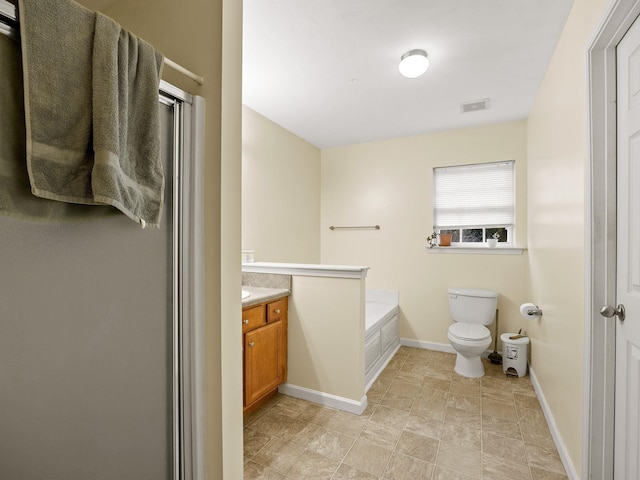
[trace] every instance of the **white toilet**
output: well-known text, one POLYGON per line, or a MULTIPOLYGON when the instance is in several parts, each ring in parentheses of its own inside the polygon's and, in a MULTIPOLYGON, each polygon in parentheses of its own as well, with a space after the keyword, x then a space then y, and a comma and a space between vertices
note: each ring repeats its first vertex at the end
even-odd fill
POLYGON ((471 378, 478 378, 484 376, 484 369, 480 356, 491 345, 491 334, 487 327, 494 321, 499 294, 491 290, 448 288, 450 314, 454 322, 448 329, 448 337, 452 346, 457 353, 455 371, 460 375, 471 378))

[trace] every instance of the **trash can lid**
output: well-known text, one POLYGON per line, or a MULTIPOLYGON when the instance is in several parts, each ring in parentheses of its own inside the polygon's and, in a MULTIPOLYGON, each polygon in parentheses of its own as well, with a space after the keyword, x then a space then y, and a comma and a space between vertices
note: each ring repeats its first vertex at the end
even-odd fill
POLYGON ((515 339, 510 339, 511 336, 519 335, 516 333, 503 333, 500 338, 503 343, 505 343, 513 345, 524 345, 529 344, 530 340, 529 337, 526 336, 515 339))

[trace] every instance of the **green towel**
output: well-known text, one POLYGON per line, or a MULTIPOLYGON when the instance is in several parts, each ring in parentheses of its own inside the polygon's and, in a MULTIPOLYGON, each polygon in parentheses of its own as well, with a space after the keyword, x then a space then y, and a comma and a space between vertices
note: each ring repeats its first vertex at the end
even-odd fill
POLYGON ((159 138, 158 88, 163 58, 151 46, 123 29, 103 15, 94 13, 70 0, 20 0, 19 7, 21 30, 26 129, 27 166, 32 193, 37 196, 57 201, 91 205, 102 204, 112 205, 142 225, 159 226, 164 188, 159 138))
POLYGON ((94 199, 102 203, 113 205, 134 220, 158 227, 163 202, 164 182, 160 148, 158 89, 163 57, 148 44, 120 27, 116 22, 98 12, 96 18, 93 51, 93 140, 95 157, 92 175, 92 188, 94 199))
POLYGON ((114 214, 116 210, 111 207, 104 206, 98 207, 59 202, 37 197, 32 194, 28 176, 26 158, 24 100, 22 66, 19 41, 0 34, 0 84, 4 86, 0 90, 0 163, 0 214, 32 220, 47 221, 74 221, 114 214))

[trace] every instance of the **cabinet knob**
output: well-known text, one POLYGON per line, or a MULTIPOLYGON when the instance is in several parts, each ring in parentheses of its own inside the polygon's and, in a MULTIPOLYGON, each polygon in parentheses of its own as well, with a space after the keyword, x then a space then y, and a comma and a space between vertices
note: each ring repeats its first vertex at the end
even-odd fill
POLYGON ((249 345, 251 347, 255 346, 254 345, 254 342, 249 342, 248 346, 249 345))
POLYGON ((247 325, 249 324, 249 320, 247 319, 243 319, 243 324, 247 325))
POLYGON ((280 309, 275 309, 274 312, 276 314, 280 314, 280 309))

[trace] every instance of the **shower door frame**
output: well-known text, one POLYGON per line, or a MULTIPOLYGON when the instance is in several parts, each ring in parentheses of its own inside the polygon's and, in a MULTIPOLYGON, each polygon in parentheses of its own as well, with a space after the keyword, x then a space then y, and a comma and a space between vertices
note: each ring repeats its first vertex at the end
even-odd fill
POLYGON ((204 136, 203 132, 205 103, 202 97, 193 96, 164 81, 160 83, 159 102, 173 108, 173 149, 174 166, 172 182, 174 186, 173 207, 173 319, 172 401, 173 409, 173 480, 205 480, 205 452, 204 331, 204 311, 203 188, 202 184, 204 136))

